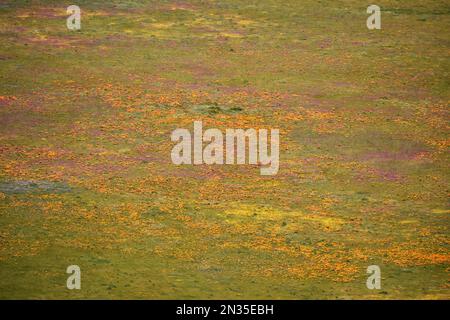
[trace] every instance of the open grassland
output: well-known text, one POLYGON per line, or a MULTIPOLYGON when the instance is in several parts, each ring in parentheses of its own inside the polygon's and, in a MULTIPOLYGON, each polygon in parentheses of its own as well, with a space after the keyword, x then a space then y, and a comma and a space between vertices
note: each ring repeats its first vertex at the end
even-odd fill
POLYGON ((75 1, 82 8, 81 31, 68 31, 66 24, 68 2, 55 1, 0 1, 0 298, 145 298, 336 299, 449 298, 449 96, 450 5, 448 1, 378 1, 382 11, 382 30, 367 30, 367 1, 268 0, 186 1, 90 1, 75 1), (261 176, 257 165, 176 166, 172 164, 170 133, 177 128, 191 128, 194 120, 202 120, 205 128, 280 128, 280 170, 276 176, 261 176), (366 289, 366 267, 379 264, 382 272, 382 290, 366 289), (82 290, 66 289, 66 267, 73 264, 81 266, 82 290))

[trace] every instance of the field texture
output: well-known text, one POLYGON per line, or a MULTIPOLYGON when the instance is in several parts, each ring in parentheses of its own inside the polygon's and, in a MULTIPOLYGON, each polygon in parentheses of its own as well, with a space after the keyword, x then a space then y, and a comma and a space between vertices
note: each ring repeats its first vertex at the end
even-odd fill
POLYGON ((449 137, 450 3, 444 0, 400 1, 380 0, 382 29, 367 29, 367 1, 292 0, 112 1, 83 1, 0 1, 0 299, 58 299, 103 298, 172 299, 449 299, 449 212, 449 137), (280 129, 280 168, 277 175, 261 176, 258 165, 173 165, 171 132, 178 128, 192 129, 195 120, 202 120, 204 128, 280 129), (66 8, 73 3, 81 7, 81 31, 68 31, 66 8), (372 264, 381 267, 381 290, 368 290, 366 268, 372 264), (68 265, 81 267, 81 290, 67 290, 68 265))

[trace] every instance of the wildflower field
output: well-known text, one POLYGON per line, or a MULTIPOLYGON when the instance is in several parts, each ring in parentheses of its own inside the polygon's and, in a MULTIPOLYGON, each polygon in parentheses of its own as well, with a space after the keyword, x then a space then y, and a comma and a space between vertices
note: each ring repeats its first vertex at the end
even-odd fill
POLYGON ((87 1, 0 1, 0 299, 449 299, 449 213, 449 139, 450 3, 437 0, 407 1, 383 0, 377 3, 381 8, 381 29, 367 29, 367 1, 295 0, 87 1), (276 175, 261 175, 259 165, 175 165, 171 160, 171 133, 178 128, 192 129, 194 121, 202 121, 204 128, 279 129, 279 169, 276 175), (66 8, 73 3, 81 8, 81 30, 68 30, 66 8), (77 264, 81 270, 81 290, 68 290, 66 268, 77 264), (367 266, 381 267, 381 289, 367 289, 367 266))

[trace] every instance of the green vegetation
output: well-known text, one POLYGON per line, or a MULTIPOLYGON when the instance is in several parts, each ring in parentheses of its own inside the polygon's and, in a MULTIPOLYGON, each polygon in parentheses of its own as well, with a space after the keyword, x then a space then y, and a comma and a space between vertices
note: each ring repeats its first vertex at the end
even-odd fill
POLYGON ((450 6, 447 1, 382 1, 382 30, 367 30, 367 1, 290 0, 162 1, 76 1, 81 8, 81 31, 68 31, 66 5, 58 1, 2 1, 0 11, 0 299, 77 299, 81 298, 194 299, 314 299, 448 299, 449 237, 449 59, 450 6), (175 166, 170 162, 171 132, 178 128, 191 128, 194 120, 202 120, 205 128, 280 128, 280 169, 277 176, 260 176, 258 166, 175 166), (366 267, 379 264, 382 274, 382 290, 366 289, 366 267), (66 289, 66 267, 73 264, 81 266, 81 290, 66 289))

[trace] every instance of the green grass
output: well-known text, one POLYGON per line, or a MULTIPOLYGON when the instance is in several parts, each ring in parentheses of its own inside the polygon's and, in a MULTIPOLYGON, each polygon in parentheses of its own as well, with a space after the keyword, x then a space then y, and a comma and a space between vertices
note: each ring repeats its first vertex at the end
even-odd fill
POLYGON ((36 192, 14 193, 0 189, 0 299, 95 299, 99 298, 176 299, 448 299, 449 238, 448 173, 449 30, 450 6, 444 1, 382 1, 382 30, 367 30, 366 1, 227 1, 77 1, 82 11, 82 30, 67 31, 65 6, 56 1, 3 1, 0 13, 0 186, 20 181, 51 181, 71 188, 69 192, 36 192), (192 129, 194 120, 202 120, 205 128, 280 128, 280 170, 277 176, 263 177, 256 166, 175 166, 170 162, 171 132, 178 128, 192 129), (81 267, 81 290, 66 289, 66 267, 75 263, 81 267), (366 289, 367 267, 374 264, 382 268, 382 290, 366 289))

